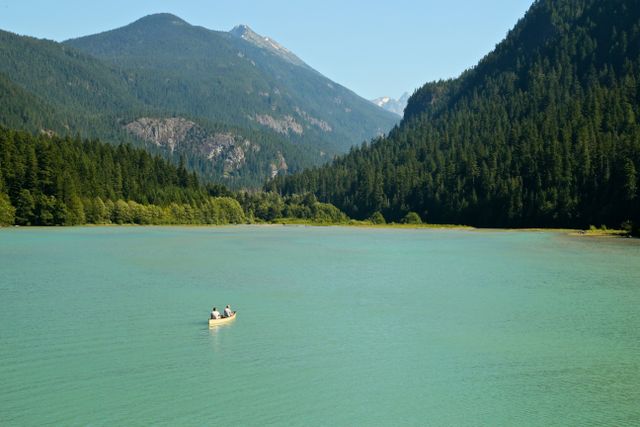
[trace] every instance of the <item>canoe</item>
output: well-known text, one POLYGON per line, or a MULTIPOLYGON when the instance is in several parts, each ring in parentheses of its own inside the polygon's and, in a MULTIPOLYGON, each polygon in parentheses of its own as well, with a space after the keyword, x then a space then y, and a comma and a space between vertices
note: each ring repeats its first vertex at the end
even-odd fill
POLYGON ((215 326, 231 322, 232 321, 237 317, 235 311, 232 316, 225 318, 224 317, 217 319, 209 319, 209 327, 215 326))

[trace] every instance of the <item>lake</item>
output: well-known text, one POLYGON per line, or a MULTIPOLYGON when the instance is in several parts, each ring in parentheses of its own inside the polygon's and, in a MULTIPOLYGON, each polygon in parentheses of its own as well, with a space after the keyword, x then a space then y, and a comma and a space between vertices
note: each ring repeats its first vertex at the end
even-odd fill
POLYGON ((244 226, 224 228, 152 227, 40 228, 0 230, 0 425, 268 425, 603 425, 640 425, 640 244, 637 240, 575 237, 549 232, 525 232, 244 226), (206 320, 213 304, 220 308, 229 303, 239 314, 233 323, 210 330, 206 320))

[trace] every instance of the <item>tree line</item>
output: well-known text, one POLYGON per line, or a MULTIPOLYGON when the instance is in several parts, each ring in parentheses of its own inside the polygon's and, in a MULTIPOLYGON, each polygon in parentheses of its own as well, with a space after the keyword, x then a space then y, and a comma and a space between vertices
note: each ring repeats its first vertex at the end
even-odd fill
POLYGON ((195 173, 188 171, 183 160, 177 167, 162 158, 126 144, 116 146, 98 141, 31 133, 0 128, 0 225, 36 225, 40 226, 94 224, 237 224, 249 222, 276 221, 283 218, 293 218, 324 223, 335 223, 348 221, 346 215, 333 206, 318 202, 314 195, 283 197, 275 193, 230 192, 223 184, 202 184, 195 173))

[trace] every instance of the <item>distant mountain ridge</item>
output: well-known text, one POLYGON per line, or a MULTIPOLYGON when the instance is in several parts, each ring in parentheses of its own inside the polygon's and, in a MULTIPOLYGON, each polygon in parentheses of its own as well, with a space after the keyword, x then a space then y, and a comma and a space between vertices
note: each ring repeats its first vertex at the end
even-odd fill
POLYGON ((275 41, 257 34, 246 26, 239 26, 230 32, 216 31, 194 26, 171 14, 157 14, 142 18, 127 26, 95 35, 58 43, 0 32, 0 97, 0 124, 32 130, 51 130, 59 134, 79 132, 89 137, 98 137, 111 142, 136 141, 175 160, 184 157, 188 165, 208 178, 232 186, 258 186, 275 172, 273 165, 288 165, 277 173, 293 172, 324 162, 354 145, 387 132, 398 119, 323 76, 275 41), (147 137, 159 126, 171 134, 171 126, 182 126, 187 122, 194 123, 192 131, 175 146, 147 137), (232 134, 236 141, 250 140, 250 145, 235 144, 207 149, 196 146, 201 141, 222 141, 220 134, 232 134), (226 152, 225 156, 209 156, 219 148, 226 152), (231 156, 242 161, 225 162, 231 156))
POLYGON ((387 96, 374 99, 371 102, 380 107, 386 110, 398 115, 402 117, 404 113, 404 109, 406 108, 408 100, 410 96, 408 92, 406 92, 397 100, 387 96))

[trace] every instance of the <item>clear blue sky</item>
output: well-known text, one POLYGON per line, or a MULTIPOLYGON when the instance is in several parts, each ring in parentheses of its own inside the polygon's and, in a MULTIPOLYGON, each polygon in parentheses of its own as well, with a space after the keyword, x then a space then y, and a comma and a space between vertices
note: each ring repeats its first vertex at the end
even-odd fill
POLYGON ((217 30, 228 30, 238 24, 247 24, 260 34, 271 37, 295 53, 306 62, 328 77, 367 98, 387 95, 398 98, 405 90, 410 92, 428 81, 456 76, 474 64, 494 47, 526 12, 533 0, 320 0, 314 2, 299 0, 112 0, 96 2, 89 0, 0 0, 0 29, 59 41, 120 27, 148 14, 162 12, 172 13, 193 24, 217 30))

